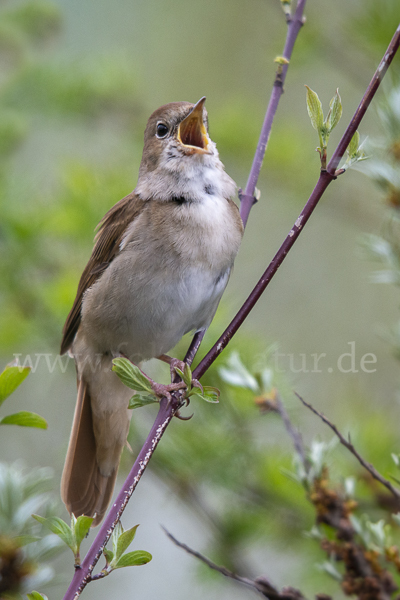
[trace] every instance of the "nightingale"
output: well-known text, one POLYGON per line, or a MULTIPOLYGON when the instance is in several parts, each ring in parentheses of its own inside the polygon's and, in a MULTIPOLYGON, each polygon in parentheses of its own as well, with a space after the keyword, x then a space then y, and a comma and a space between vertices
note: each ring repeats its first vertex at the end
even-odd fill
POLYGON ((112 495, 122 450, 127 441, 131 414, 128 403, 132 393, 111 369, 113 358, 122 354, 135 363, 164 355, 188 332, 199 332, 208 328, 227 284, 243 233, 243 225, 236 205, 231 198, 235 193, 237 184, 226 174, 215 144, 208 135, 208 122, 204 96, 197 103, 175 102, 160 107, 149 117, 144 136, 144 146, 136 189, 109 210, 99 224, 91 257, 81 276, 75 300, 64 326, 61 353, 69 352, 75 360, 77 372, 77 400, 61 485, 61 496, 70 514, 94 517, 93 527, 102 520, 112 495))

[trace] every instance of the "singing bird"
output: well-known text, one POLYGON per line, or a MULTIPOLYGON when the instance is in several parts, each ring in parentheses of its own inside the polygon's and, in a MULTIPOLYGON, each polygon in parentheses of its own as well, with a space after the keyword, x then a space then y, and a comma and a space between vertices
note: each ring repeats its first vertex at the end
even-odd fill
POLYGON ((187 102, 175 102, 160 107, 149 117, 144 136, 144 147, 136 189, 111 208, 100 222, 92 254, 79 282, 76 298, 64 326, 61 353, 69 352, 76 361, 78 385, 77 401, 61 485, 61 494, 68 511, 76 516, 85 515, 94 517, 94 526, 102 520, 112 495, 122 450, 126 443, 131 415, 128 404, 133 391, 123 385, 112 369, 112 359, 123 354, 136 364, 165 354, 188 332, 206 330, 210 324, 227 283, 243 235, 243 225, 236 205, 231 199, 237 186, 225 171, 214 142, 209 138, 207 114, 202 97, 195 105, 187 102))

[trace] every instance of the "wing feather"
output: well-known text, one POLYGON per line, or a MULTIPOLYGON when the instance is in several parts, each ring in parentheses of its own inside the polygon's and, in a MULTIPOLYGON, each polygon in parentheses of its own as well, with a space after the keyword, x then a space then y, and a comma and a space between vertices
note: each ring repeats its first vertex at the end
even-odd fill
POLYGON ((75 300, 64 326, 60 353, 63 354, 68 351, 72 344, 81 321, 81 312, 83 296, 86 290, 90 288, 105 270, 120 251, 120 246, 127 228, 132 221, 141 213, 145 202, 133 192, 122 199, 108 211, 99 224, 97 233, 95 237, 95 243, 92 254, 84 270, 79 283, 75 300))

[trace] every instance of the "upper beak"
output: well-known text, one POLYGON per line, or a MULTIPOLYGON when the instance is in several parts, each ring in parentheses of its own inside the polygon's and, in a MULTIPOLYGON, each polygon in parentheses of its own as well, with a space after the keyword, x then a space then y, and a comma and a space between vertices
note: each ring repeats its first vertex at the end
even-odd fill
POLYGON ((203 107, 205 103, 206 97, 202 97, 195 105, 189 114, 180 124, 178 130, 178 139, 182 145, 192 149, 192 152, 207 153, 208 141, 207 132, 203 122, 203 107))

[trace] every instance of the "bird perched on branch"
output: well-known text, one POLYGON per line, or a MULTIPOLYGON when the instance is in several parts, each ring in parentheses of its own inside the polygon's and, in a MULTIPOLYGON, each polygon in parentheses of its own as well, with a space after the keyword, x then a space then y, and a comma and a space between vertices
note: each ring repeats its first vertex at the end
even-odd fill
POLYGON ((238 209, 231 199, 237 189, 234 181, 226 174, 215 145, 209 137, 207 115, 203 98, 194 105, 187 102, 176 102, 161 107, 152 114, 145 129, 143 154, 136 189, 112 207, 100 222, 92 254, 80 280, 75 301, 64 326, 61 354, 69 351, 76 361, 78 384, 77 402, 61 485, 62 498, 70 513, 95 517, 94 526, 101 521, 112 496, 121 453, 127 439, 131 413, 128 403, 132 393, 111 370, 113 358, 122 354, 135 363, 164 355, 188 332, 206 330, 211 322, 227 283, 241 240, 243 228, 238 209))

